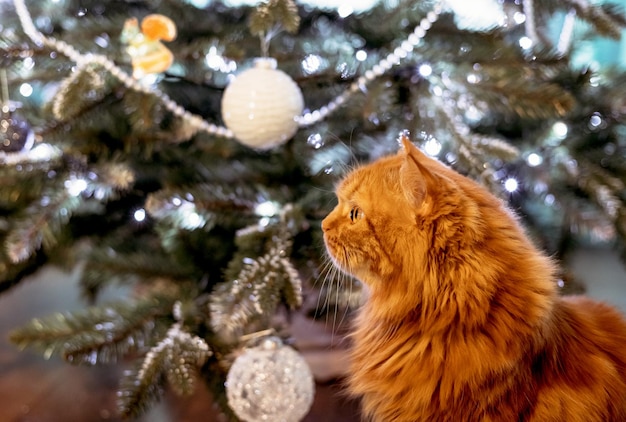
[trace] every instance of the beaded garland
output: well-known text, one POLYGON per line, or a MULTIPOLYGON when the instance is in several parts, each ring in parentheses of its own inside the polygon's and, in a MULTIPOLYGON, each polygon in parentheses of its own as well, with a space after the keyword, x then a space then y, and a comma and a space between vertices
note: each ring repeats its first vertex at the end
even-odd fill
MULTIPOLYGON (((29 38, 37 45, 43 45, 61 53, 80 66, 90 63, 96 64, 102 67, 129 89, 157 97, 168 111, 183 119, 196 130, 227 138, 237 138, 231 129, 208 122, 198 115, 191 113, 171 99, 168 95, 156 87, 144 85, 120 68, 106 56, 89 53, 84 54, 65 42, 43 34, 37 29, 23 0, 14 0, 14 5, 24 31, 29 38)), ((361 76, 342 93, 327 104, 316 110, 308 112, 296 117, 296 122, 300 128, 312 125, 323 120, 345 103, 353 94, 363 89, 371 82, 402 61, 419 44, 433 24, 437 21, 444 8, 438 2, 433 8, 420 22, 409 36, 398 47, 361 76)))

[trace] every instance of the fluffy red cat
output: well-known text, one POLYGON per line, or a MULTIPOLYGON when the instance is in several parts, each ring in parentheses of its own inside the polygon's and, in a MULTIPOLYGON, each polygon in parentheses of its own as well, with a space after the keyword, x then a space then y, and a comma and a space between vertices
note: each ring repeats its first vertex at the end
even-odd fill
POLYGON ((352 171, 337 188, 338 204, 322 223, 326 247, 337 267, 361 280, 367 288, 367 298, 355 322, 348 391, 361 398, 365 418, 385 422, 548 421, 626 421, 626 320, 610 306, 582 297, 560 297, 555 288, 556 265, 532 244, 514 216, 501 201, 474 182, 420 152, 404 135, 403 148, 397 155, 386 157, 352 171))

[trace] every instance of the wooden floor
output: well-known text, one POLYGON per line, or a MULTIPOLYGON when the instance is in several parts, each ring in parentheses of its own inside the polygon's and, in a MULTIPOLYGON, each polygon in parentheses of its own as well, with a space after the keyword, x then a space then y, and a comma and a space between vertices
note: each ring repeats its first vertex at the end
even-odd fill
MULTIPOLYGON (((124 366, 83 367, 70 365, 54 357, 47 361, 38 354, 27 350, 22 352, 7 341, 7 334, 11 329, 28 321, 34 317, 44 316, 53 312, 81 308, 85 305, 79 300, 75 286, 75 274, 66 274, 53 269, 48 270, 31 280, 25 281, 15 288, 0 296, 0 422, 71 422, 120 421, 115 409, 117 383, 124 366)), ((166 393, 164 399, 137 421, 141 422, 210 422, 223 420, 218 409, 212 404, 209 392, 199 384, 196 393, 189 398, 182 398, 166 393)), ((338 384, 331 382, 317 383, 315 402, 304 422, 348 422, 359 420, 357 405, 342 398, 338 384)), ((332 372, 334 367, 341 366, 342 362, 319 357, 317 363, 332 372)))

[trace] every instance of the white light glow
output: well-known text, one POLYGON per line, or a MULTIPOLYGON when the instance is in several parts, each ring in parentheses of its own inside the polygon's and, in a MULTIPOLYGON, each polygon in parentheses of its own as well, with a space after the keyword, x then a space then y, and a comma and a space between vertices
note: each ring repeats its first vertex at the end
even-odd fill
POLYGON ((432 68, 430 65, 426 64, 423 64, 419 66, 418 71, 421 76, 426 77, 430 76, 432 73, 432 68))
POLYGON ((86 189, 88 185, 86 180, 82 179, 71 179, 64 181, 64 185, 70 195, 75 196, 79 196, 86 189))
POLYGON ((434 157, 438 156, 442 149, 442 145, 441 144, 438 140, 434 138, 429 138, 424 144, 424 151, 429 155, 433 157, 434 157))
POLYGON ((29 154, 29 158, 35 161, 47 161, 61 155, 61 152, 57 149, 49 144, 43 143, 37 145, 33 147, 29 154))
POLYGON ((203 218, 198 213, 194 212, 190 212, 185 216, 184 220, 183 225, 186 228, 191 229, 195 229, 203 226, 205 222, 203 218))
POLYGON ((532 39, 526 36, 524 36, 519 39, 519 45, 525 50, 532 48, 533 44, 533 43, 532 39))
POLYGON ((552 129, 555 136, 561 139, 563 139, 567 136, 568 132, 568 127, 566 123, 562 122, 557 122, 553 125, 552 129))
POLYGON ((33 91, 33 87, 28 83, 22 83, 20 86, 19 91, 21 95, 25 97, 29 97, 32 95, 33 91))
POLYGON ((30 57, 26 57, 22 62, 23 68, 29 70, 33 68, 35 64, 34 60, 30 57))
POLYGON ((188 3, 197 8, 203 9, 204 8, 208 6, 211 2, 211 0, 187 0, 188 3))
POLYGON ((454 14, 455 23, 461 28, 483 30, 495 27, 501 25, 504 21, 506 17, 501 3, 497 0, 475 0, 471 1, 465 0, 448 0, 444 2, 447 6, 454 14))
POLYGON ((368 56, 367 52, 364 50, 358 50, 355 55, 356 60, 361 62, 366 60, 368 56))
POLYGON ((309 54, 302 60, 301 64, 304 71, 309 74, 313 73, 319 70, 321 66, 321 57, 317 55, 313 54, 309 54))
POLYGON ((524 13, 520 12, 515 12, 513 19, 516 24, 521 24, 525 22, 526 20, 526 16, 524 13))
POLYGON ((213 70, 225 73, 231 73, 237 71, 237 65, 235 61, 227 59, 218 52, 216 46, 211 46, 208 53, 206 54, 205 59, 207 66, 213 70))
POLYGON ((353 7, 349 4, 345 3, 343 3, 338 7, 337 11, 340 17, 343 18, 350 16, 354 11, 353 7))
POLYGON ((145 209, 139 208, 141 209, 138 209, 134 212, 133 217, 137 222, 142 222, 144 221, 146 217, 146 213, 145 209))
POLYGON ((602 124, 602 118, 598 113, 594 113, 590 118, 589 123, 590 127, 596 128, 602 124))
POLYGON ((505 180, 504 185, 505 190, 510 193, 516 192, 517 191, 519 187, 519 183, 518 182, 515 178, 511 177, 509 177, 509 178, 505 180))
POLYGON ((467 75, 466 79, 468 83, 472 84, 476 84, 480 82, 481 81, 481 77, 478 75, 474 73, 471 73, 467 75))
POLYGON ((532 167, 535 167, 539 165, 543 162, 543 158, 538 154, 536 153, 532 153, 528 155, 527 160, 528 165, 532 167))
POLYGON ((278 205, 274 202, 270 201, 266 201, 257 205, 255 209, 255 214, 262 217, 271 217, 277 214, 279 210, 278 205))

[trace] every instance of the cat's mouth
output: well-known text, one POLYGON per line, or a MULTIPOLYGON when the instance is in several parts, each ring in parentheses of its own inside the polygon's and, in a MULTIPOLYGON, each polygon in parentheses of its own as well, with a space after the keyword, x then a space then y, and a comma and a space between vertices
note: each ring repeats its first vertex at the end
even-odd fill
POLYGON ((324 234, 324 241, 327 253, 330 258, 334 264, 336 266, 342 270, 347 271, 347 267, 346 262, 343 262, 339 257, 343 255, 336 252, 340 249, 336 244, 332 238, 326 234, 324 234))
POLYGON ((325 234, 324 237, 325 246, 326 246, 327 255, 338 269, 351 276, 355 276, 354 268, 347 249, 338 244, 333 238, 325 234))

